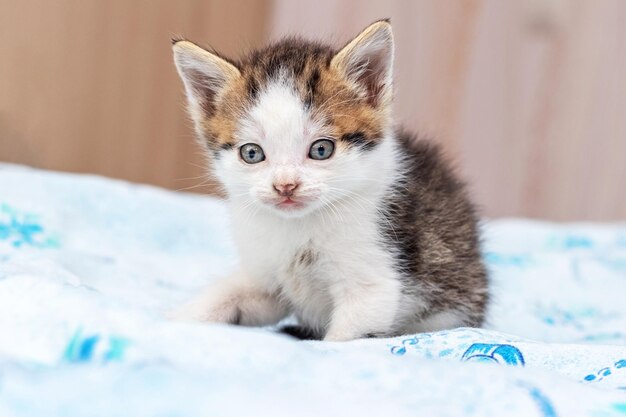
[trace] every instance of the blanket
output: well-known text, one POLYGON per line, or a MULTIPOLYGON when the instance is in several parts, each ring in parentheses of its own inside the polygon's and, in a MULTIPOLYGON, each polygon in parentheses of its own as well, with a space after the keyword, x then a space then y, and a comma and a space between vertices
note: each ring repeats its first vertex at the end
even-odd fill
POLYGON ((168 321, 163 313, 185 301, 212 280, 228 273, 238 261, 229 232, 227 207, 217 198, 175 192, 93 176, 57 173, 6 164, 0 166, 0 416, 351 416, 355 415, 432 416, 626 416, 626 224, 559 224, 518 219, 490 220, 481 225, 484 256, 490 273, 492 298, 487 321, 483 329, 462 328, 383 339, 366 339, 343 343, 297 341, 273 329, 168 321))

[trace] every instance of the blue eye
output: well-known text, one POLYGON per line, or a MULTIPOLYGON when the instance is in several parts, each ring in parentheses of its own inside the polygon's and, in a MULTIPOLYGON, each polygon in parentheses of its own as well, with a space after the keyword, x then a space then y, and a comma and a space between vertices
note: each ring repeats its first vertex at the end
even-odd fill
POLYGON ((334 151, 335 145, 333 141, 329 139, 321 139, 314 142, 311 147, 309 153, 309 158, 316 160, 323 160, 327 159, 331 157, 334 151))
POLYGON ((259 145, 252 143, 241 145, 240 150, 240 155, 243 161, 249 164, 255 164, 265 160, 265 156, 263 150, 259 145))

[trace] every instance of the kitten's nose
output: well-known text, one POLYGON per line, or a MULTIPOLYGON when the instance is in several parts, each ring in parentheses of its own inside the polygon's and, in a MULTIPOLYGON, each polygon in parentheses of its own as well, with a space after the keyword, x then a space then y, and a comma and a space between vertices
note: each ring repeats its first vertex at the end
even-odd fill
POLYGON ((273 187, 278 194, 283 197, 291 197, 294 193, 295 189, 301 184, 298 183, 288 183, 284 184, 273 184, 273 187))

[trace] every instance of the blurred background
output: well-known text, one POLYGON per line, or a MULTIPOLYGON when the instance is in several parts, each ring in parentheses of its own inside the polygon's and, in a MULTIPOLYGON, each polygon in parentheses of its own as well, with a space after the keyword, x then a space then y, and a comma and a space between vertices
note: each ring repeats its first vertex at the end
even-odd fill
MULTIPOLYGON (((203 160, 193 140, 191 127, 184 112, 182 89, 172 62, 169 38, 176 34, 212 46, 230 57, 288 33, 326 39, 340 46, 373 20, 390 16, 396 36, 396 112, 398 122, 441 143, 471 184, 471 189, 487 217, 521 216, 559 220, 626 220, 626 1, 618 0, 405 0, 365 1, 361 0, 269 1, 206 0, 200 1, 130 0, 0 0, 0 160, 56 170, 94 173, 181 190, 199 184, 203 160)), ((189 190, 212 193, 211 186, 199 186, 189 190)))

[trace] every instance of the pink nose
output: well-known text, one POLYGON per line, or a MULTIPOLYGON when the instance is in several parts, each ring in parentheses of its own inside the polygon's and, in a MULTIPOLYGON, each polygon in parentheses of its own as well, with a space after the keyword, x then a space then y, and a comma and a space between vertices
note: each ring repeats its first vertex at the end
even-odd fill
POLYGON ((294 193, 295 189, 299 186, 299 183, 288 183, 284 184, 273 184, 273 187, 280 196, 285 197, 291 197, 294 193))

